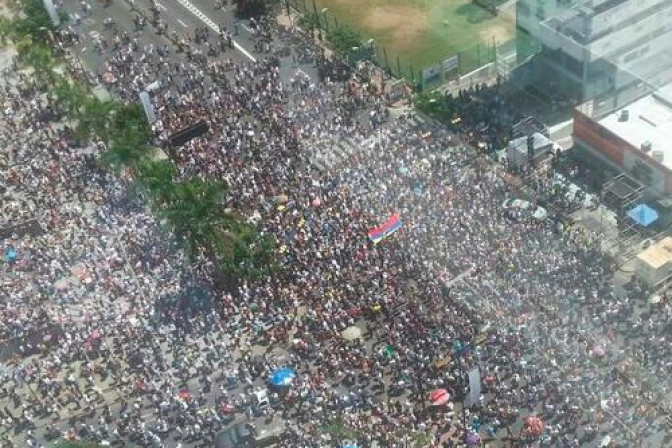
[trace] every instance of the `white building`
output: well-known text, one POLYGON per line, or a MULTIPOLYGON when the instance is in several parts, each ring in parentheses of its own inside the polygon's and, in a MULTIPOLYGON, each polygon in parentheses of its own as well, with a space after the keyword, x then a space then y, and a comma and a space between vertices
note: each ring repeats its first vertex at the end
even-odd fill
POLYGON ((672 274, 672 237, 666 237, 638 254, 636 260, 635 274, 650 287, 654 287, 667 278, 672 274))
POLYGON ((540 52, 529 61, 528 80, 535 85, 539 91, 560 92, 567 98, 577 103, 603 95, 632 89, 642 82, 655 86, 660 86, 672 80, 672 0, 517 0, 516 20, 519 34, 539 44, 540 52))
MULTIPOLYGON (((658 197, 672 197, 672 83, 613 109, 615 100, 607 99, 603 101, 590 100, 577 107, 574 112, 573 135, 575 144, 608 163, 612 167, 627 174, 652 190, 658 197)), ((618 101, 623 103, 625 97, 618 101)))

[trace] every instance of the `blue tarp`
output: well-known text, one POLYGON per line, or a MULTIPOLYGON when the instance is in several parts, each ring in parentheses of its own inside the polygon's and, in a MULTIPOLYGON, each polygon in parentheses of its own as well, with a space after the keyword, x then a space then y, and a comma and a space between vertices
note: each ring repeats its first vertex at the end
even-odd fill
POLYGON ((640 226, 647 227, 654 223, 659 217, 659 215, 657 211, 651 207, 645 204, 640 204, 632 209, 626 214, 640 226))
POLYGON ((11 263, 17 260, 17 253, 15 249, 11 246, 5 250, 4 258, 6 263, 11 263))
POLYGON ((286 387, 291 385, 295 376, 295 371, 291 368, 281 368, 274 371, 270 376, 269 380, 272 385, 276 387, 286 387))

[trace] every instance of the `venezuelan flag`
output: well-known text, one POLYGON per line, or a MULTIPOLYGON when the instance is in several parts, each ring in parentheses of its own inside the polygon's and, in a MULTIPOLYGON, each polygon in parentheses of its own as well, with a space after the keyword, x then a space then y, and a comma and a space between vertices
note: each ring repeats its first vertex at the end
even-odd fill
POLYGON ((376 244, 380 242, 389 236, 394 233, 402 227, 403 223, 400 218, 400 214, 393 214, 389 219, 379 226, 372 229, 368 231, 368 236, 371 241, 376 244))

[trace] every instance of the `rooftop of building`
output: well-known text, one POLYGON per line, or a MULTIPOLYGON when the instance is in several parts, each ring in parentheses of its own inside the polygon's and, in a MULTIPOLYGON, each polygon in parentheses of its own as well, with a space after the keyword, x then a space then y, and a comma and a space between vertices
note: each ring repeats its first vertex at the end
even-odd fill
POLYGON ((637 256, 638 261, 645 264, 653 269, 657 269, 672 261, 672 237, 666 237, 639 253, 637 256))
POLYGON ((633 102, 605 116, 599 120, 600 125, 656 160, 672 171, 672 83, 668 85, 633 102))

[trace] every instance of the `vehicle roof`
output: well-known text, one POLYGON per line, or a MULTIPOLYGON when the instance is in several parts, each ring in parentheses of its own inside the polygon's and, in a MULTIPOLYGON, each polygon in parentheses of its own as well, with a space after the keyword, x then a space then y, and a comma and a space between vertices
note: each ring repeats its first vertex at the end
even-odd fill
POLYGON ((215 439, 215 448, 238 448, 242 446, 240 443, 251 439, 253 435, 252 433, 245 423, 239 423, 218 433, 215 439))
POLYGON ((266 390, 260 389, 253 391, 254 396, 258 399, 264 399, 268 398, 268 394, 266 390))

